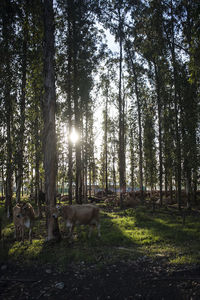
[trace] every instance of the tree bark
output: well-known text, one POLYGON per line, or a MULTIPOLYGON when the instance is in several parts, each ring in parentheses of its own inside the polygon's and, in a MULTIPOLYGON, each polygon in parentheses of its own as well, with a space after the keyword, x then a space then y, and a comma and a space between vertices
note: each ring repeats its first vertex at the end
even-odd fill
POLYGON ((145 201, 144 200, 143 185, 143 154, 142 135, 142 131, 141 112, 141 106, 139 93, 138 82, 138 78, 133 61, 130 51, 130 49, 128 49, 129 58, 131 63, 133 75, 134 75, 135 93, 136 97, 138 114, 138 125, 139 143, 139 172, 140 188, 141 202, 145 201))
POLYGON ((162 207, 163 201, 163 195, 162 191, 163 181, 163 154, 162 135, 162 113, 161 94, 161 87, 160 80, 159 67, 154 62, 155 76, 156 86, 157 100, 158 118, 158 131, 159 133, 158 137, 159 145, 159 177, 160 195, 160 204, 162 207))
MULTIPOLYGON (((79 102, 78 89, 77 80, 78 82, 77 65, 78 61, 77 60, 77 36, 76 23, 73 15, 72 27, 73 35, 73 88, 73 98, 74 102, 75 120, 75 128, 79 135, 81 136, 81 114, 79 102)), ((79 204, 83 203, 82 202, 82 163, 81 148, 81 144, 80 140, 76 143, 75 148, 76 155, 75 153, 76 161, 76 187, 75 192, 76 202, 79 204)))
POLYGON ((12 150, 11 127, 11 117, 13 112, 12 109, 11 86, 10 81, 12 76, 11 73, 11 62, 10 55, 12 55, 8 52, 9 46, 9 40, 10 34, 9 29, 10 23, 9 14, 7 10, 9 10, 10 1, 8 1, 8 7, 6 7, 6 3, 4 4, 5 6, 6 13, 3 17, 2 36, 3 36, 5 51, 6 54, 4 60, 5 58, 5 63, 4 94, 5 108, 6 130, 6 186, 5 194, 6 198, 5 203, 5 208, 8 219, 12 216, 12 176, 13 172, 12 159, 12 150))
POLYGON ((20 197, 22 184, 23 172, 23 163, 24 145, 24 141, 25 121, 25 110, 26 90, 26 83, 27 63, 27 44, 28 34, 27 21, 28 15, 27 17, 26 6, 25 9, 25 18, 23 26, 23 37, 24 35, 22 54, 23 55, 22 60, 22 82, 21 89, 20 110, 20 126, 19 139, 18 160, 18 164, 16 188, 16 200, 18 204, 20 201, 20 197))
POLYGON ((178 92, 177 71, 176 64, 175 47, 174 28, 173 6, 172 0, 171 2, 171 26, 172 36, 171 51, 173 70, 174 90, 174 106, 175 120, 175 124, 176 144, 176 159, 177 179, 177 198, 179 210, 181 210, 181 161, 181 153, 180 136, 179 123, 178 118, 179 114, 178 103, 178 92))
POLYGON ((107 196, 108 192, 108 87, 108 83, 106 83, 106 102, 105 119, 105 134, 104 138, 105 152, 105 192, 107 196))
POLYGON ((122 195, 126 192, 126 188, 125 169, 125 142, 124 121, 124 102, 123 104, 124 99, 122 97, 122 61, 123 57, 122 48, 122 40, 123 42, 122 33, 122 20, 120 8, 119 8, 118 12, 119 16, 119 46, 120 50, 119 67, 119 89, 118 93, 119 109, 119 156, 119 171, 120 191, 120 206, 122 209, 123 205, 123 199, 122 195))
POLYGON ((53 0, 45 0, 44 3, 44 97, 43 106, 44 128, 44 158, 45 180, 45 192, 46 202, 48 207, 47 222, 47 231, 48 233, 47 240, 51 240, 53 239, 60 240, 60 234, 58 224, 58 220, 52 217, 50 212, 53 207, 55 207, 56 201, 56 158, 56 143, 55 120, 55 106, 56 102, 55 85, 54 60, 54 25, 53 4, 53 0))
MULTIPOLYGON (((67 94, 68 112, 68 116, 69 132, 71 131, 72 127, 72 87, 71 89, 72 81, 72 30, 71 17, 72 11, 70 3, 70 0, 68 0, 67 3, 68 11, 67 9, 68 17, 68 57, 67 84, 67 89, 68 93, 67 94)), ((73 167, 72 155, 73 153, 72 143, 69 139, 68 150, 68 158, 69 162, 68 167, 68 182, 69 188, 68 192, 69 198, 69 203, 72 204, 72 191, 73 167)))

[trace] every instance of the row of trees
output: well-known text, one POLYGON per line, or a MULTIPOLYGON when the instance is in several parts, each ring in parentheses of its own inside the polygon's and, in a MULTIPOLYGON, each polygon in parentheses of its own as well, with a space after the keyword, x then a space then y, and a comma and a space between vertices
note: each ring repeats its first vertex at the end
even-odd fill
MULTIPOLYGON (((195 198, 199 177, 199 79, 200 71, 198 50, 200 42, 199 22, 200 6, 199 1, 183 1, 163 0, 139 1, 141 0, 116 1, 56 0, 54 9, 55 28, 52 28, 53 16, 46 15, 47 24, 43 21, 45 17, 45 7, 50 1, 35 0, 33 7, 30 0, 16 1, 2 0, 0 12, 0 56, 1 134, 1 158, 0 165, 3 184, 2 189, 5 185, 6 207, 9 214, 12 203, 13 179, 16 186, 16 197, 19 202, 24 185, 35 192, 37 203, 39 190, 52 171, 52 178, 59 183, 64 181, 68 183, 70 203, 72 199, 72 188, 74 183, 76 203, 81 203, 88 195, 87 187, 98 181, 107 192, 110 185, 120 188, 121 193, 125 192, 127 183, 133 189, 139 186, 142 200, 144 187, 159 188, 161 203, 163 191, 172 191, 176 186, 179 209, 181 205, 181 190, 186 187, 189 205, 192 194, 195 198), (100 126, 96 111, 99 105, 103 106, 102 119, 102 145, 100 154, 95 145, 96 127, 100 126), (104 29, 110 31, 114 36, 119 49, 118 53, 113 53, 107 49, 104 29), (49 120, 54 114, 43 99, 56 98, 56 135, 51 131, 54 126, 49 120), (62 129, 66 125, 68 136, 73 126, 81 138, 75 145, 64 137, 62 129), (54 85, 53 75, 48 75, 49 62, 48 49, 52 51, 50 55, 52 62, 55 55, 55 62, 51 68, 55 69, 56 95, 48 96, 54 85), (51 149, 54 154, 55 166, 50 165, 51 160, 47 153, 51 149), (51 43, 45 48, 50 34, 44 29, 52 27, 51 43), (55 54, 53 49, 55 36, 55 54), (44 77, 51 81, 45 82, 44 77)), ((54 194, 45 184, 45 190, 49 191, 48 200, 54 194)))
MULTIPOLYGON (((163 194, 161 190, 170 191, 172 196, 172 190, 176 187, 179 209, 181 205, 181 189, 186 188, 188 200, 188 205, 190 205, 192 194, 195 201, 199 175, 199 81, 198 77, 199 67, 198 57, 199 37, 199 30, 198 21, 200 10, 199 1, 150 1, 146 2, 138 1, 118 1, 117 3, 107 2, 105 8, 104 20, 119 44, 118 69, 119 69, 118 92, 119 128, 118 147, 119 145, 119 171, 123 179, 119 186, 125 185, 123 165, 125 167, 124 158, 120 158, 126 152, 124 147, 130 146, 129 152, 130 157, 127 163, 130 167, 130 176, 132 188, 139 184, 141 192, 141 198, 143 198, 142 192, 143 186, 148 186, 151 190, 159 185, 161 205, 163 194), (127 112, 125 102, 128 102, 129 108, 127 112), (122 79, 124 83, 123 92, 121 83, 122 79), (115 20, 110 24, 109 19, 115 20), (133 177, 138 173, 138 178, 133 177), (124 69, 122 72, 122 64, 124 69)), ((107 131, 107 121, 104 130, 107 131)))

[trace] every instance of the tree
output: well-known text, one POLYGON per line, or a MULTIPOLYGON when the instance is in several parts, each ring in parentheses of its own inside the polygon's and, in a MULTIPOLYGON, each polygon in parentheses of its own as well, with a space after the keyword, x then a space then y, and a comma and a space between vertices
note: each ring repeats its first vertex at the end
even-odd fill
POLYGON ((13 192, 12 187, 13 167, 12 163, 13 157, 13 142, 12 144, 13 136, 13 126, 12 122, 13 118, 13 106, 14 98, 16 95, 15 82, 14 73, 15 75, 14 51, 15 43, 16 41, 14 37, 14 23, 15 19, 16 9, 15 5, 10 1, 2 1, 0 6, 1 16, 1 30, 2 34, 1 43, 1 64, 2 86, 2 90, 1 97, 3 98, 4 110, 4 116, 6 131, 6 194, 5 208, 7 213, 7 217, 10 217, 12 214, 12 196, 13 192))
POLYGON ((144 111, 144 152, 145 172, 146 182, 149 186, 150 184, 151 193, 157 182, 157 180, 156 155, 155 134, 155 130, 154 125, 155 127, 155 122, 153 113, 154 111, 153 107, 151 103, 146 103, 144 111))
MULTIPOLYGON (((99 61, 101 57, 102 49, 97 47, 99 40, 99 35, 96 27, 94 11, 95 5, 89 1, 65 1, 59 0, 59 10, 58 14, 59 24, 58 40, 60 46, 58 50, 57 60, 59 65, 58 74, 58 84, 62 93, 66 95, 67 102, 61 103, 63 110, 63 120, 68 122, 69 126, 74 127, 79 136, 79 139, 74 146, 75 150, 75 197, 77 203, 82 203, 82 198, 83 192, 86 198, 88 175, 89 170, 88 165, 90 149, 88 141, 90 138, 88 134, 91 122, 93 106, 91 92, 93 85, 93 77, 99 61)), ((68 150, 69 150, 68 156, 69 166, 68 164, 69 182, 69 189, 72 185, 72 145, 69 144, 68 150)))
POLYGON ((126 149, 125 138, 126 134, 125 117, 125 98, 122 93, 123 64, 123 55, 124 33, 124 28, 126 12, 125 7, 127 6, 123 0, 117 1, 111 1, 106 1, 104 5, 102 2, 103 8, 106 12, 101 18, 106 26, 115 37, 116 41, 119 46, 118 69, 118 97, 117 95, 118 103, 118 123, 119 121, 118 130, 119 141, 118 146, 118 162, 119 176, 120 198, 120 206, 123 207, 123 199, 122 195, 126 192, 126 149), (112 22, 109 21, 112 19, 112 22))
POLYGON ((133 81, 134 86, 134 90, 136 98, 137 112, 138 127, 139 153, 139 179, 140 189, 141 199, 142 203, 144 199, 143 192, 143 151, 142 132, 142 111, 141 113, 142 106, 141 95, 139 85, 139 75, 141 70, 140 69, 136 63, 134 63, 135 53, 131 53, 130 46, 127 42, 126 47, 126 48, 128 56, 129 64, 131 67, 133 78, 131 82, 133 81))
POLYGON ((26 88, 27 66, 27 54, 28 44, 27 46, 28 40, 28 11, 29 7, 28 6, 29 4, 27 0, 22 4, 21 16, 22 20, 22 48, 21 53, 22 51, 21 58, 21 72, 22 76, 21 83, 20 108, 20 114, 19 135, 18 142, 17 157, 17 161, 18 165, 17 169, 16 188, 16 202, 20 202, 21 189, 22 185, 23 173, 23 169, 24 147, 24 142, 25 120, 25 114, 26 88))
POLYGON ((45 184, 45 193, 46 201, 49 211, 47 217, 48 235, 47 240, 60 239, 60 234, 58 224, 58 220, 52 217, 50 213, 52 208, 55 207, 56 201, 55 202, 56 192, 56 161, 57 163, 56 154, 56 144, 55 121, 55 106, 56 102, 55 85, 54 57, 54 25, 53 4, 53 0, 45 0, 44 3, 44 99, 42 104, 43 106, 44 128, 44 139, 43 143, 44 153, 45 184))

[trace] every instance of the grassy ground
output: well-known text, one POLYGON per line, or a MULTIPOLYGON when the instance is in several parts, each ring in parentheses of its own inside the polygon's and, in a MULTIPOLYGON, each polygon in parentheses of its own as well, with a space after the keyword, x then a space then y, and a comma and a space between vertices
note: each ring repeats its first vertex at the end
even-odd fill
POLYGON ((103 262, 111 263, 121 260, 131 260, 140 257, 149 256, 153 258, 158 256, 164 258, 167 262, 176 264, 195 263, 200 263, 200 216, 199 212, 193 212, 186 217, 185 225, 183 225, 182 218, 176 209, 172 208, 163 208, 157 209, 155 213, 145 206, 141 206, 134 209, 128 209, 121 211, 117 208, 113 209, 109 209, 105 205, 101 205, 101 238, 97 237, 96 231, 94 231, 91 239, 87 239, 88 232, 86 228, 78 228, 75 232, 73 239, 69 240, 66 236, 66 230, 64 225, 60 219, 60 227, 63 238, 60 243, 53 243, 45 242, 46 233, 45 224, 45 217, 41 220, 36 220, 34 228, 33 239, 32 245, 27 240, 23 243, 14 240, 14 226, 12 222, 7 220, 4 214, 3 206, 0 209, 0 215, 2 218, 2 234, 3 238, 0 242, 0 263, 10 260, 21 260, 28 264, 34 264, 35 262, 43 264, 52 264, 56 267, 63 270, 67 267, 68 263, 79 262, 96 263, 100 265, 103 262))

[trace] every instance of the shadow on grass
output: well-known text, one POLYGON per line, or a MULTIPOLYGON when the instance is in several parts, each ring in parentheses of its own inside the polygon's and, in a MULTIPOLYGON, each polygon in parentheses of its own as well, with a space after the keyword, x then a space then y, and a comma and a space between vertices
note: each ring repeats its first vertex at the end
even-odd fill
POLYGON ((33 242, 31 245, 27 239, 24 243, 14 240, 14 224, 4 219, 2 231, 3 235, 3 238, 0 242, 0 263, 11 260, 18 261, 22 261, 28 264, 36 263, 43 264, 52 264, 61 269, 65 269, 68 264, 74 262, 100 263, 104 262, 112 262, 121 258, 131 257, 137 257, 141 254, 131 236, 125 234, 113 220, 117 216, 117 212, 114 217, 103 211, 101 213, 101 237, 98 238, 96 229, 93 231, 90 240, 88 237, 88 230, 87 226, 83 226, 75 228, 73 238, 66 238, 67 232, 63 222, 59 220, 61 234, 63 238, 59 243, 49 242, 45 242, 46 232, 45 223, 45 219, 40 220, 36 220, 33 231, 33 242), (126 251, 127 247, 132 251, 126 251))
POLYGON ((199 216, 194 217, 193 215, 187 217, 187 221, 185 226, 183 226, 182 219, 180 215, 172 213, 173 211, 167 211, 162 210, 158 211, 153 215, 148 211, 142 211, 139 209, 132 213, 135 218, 137 227, 142 230, 146 230, 151 237, 154 238, 157 243, 157 249, 159 252, 159 249, 164 252, 167 249, 169 256, 171 252, 175 256, 170 258, 170 261, 176 263, 181 263, 200 262, 200 251, 199 253, 200 235, 199 231, 200 225, 200 221, 199 216))
POLYGON ((194 240, 199 241, 200 237, 199 232, 200 221, 198 220, 194 223, 191 215, 191 218, 188 218, 187 226, 183 226, 181 217, 173 214, 162 214, 162 211, 157 213, 158 214, 153 215, 148 212, 141 212, 140 210, 135 212, 136 225, 140 228, 144 228, 150 231, 151 234, 155 236, 159 236, 161 241, 167 241, 176 245, 179 246, 183 245, 186 242, 194 242, 194 240))
MULTIPOLYGON (((182 220, 179 216, 175 216, 170 212, 158 211, 154 215, 144 207, 140 207, 136 209, 108 211, 105 208, 101 210, 101 238, 97 238, 97 230, 95 229, 90 239, 88 237, 88 229, 85 225, 75 229, 73 239, 67 238, 66 228, 63 222, 59 220, 61 234, 63 238, 59 243, 51 242, 45 242, 46 232, 45 223, 45 219, 36 221, 33 232, 33 242, 31 245, 27 240, 23 243, 14 241, 14 227, 13 223, 9 222, 4 218, 3 223, 3 232, 4 238, 0 242, 0 262, 2 263, 9 260, 22 261, 28 264, 38 263, 41 264, 51 264, 60 269, 66 269, 68 264, 73 262, 84 263, 94 263, 98 264, 105 263, 110 263, 124 259, 134 259, 144 255, 152 255, 161 252, 169 256, 172 252, 175 257, 180 257, 180 251, 184 258, 182 262, 195 261, 200 260, 199 248, 200 236, 199 232, 200 222, 198 219, 194 220, 192 216, 187 218, 187 225, 183 228, 182 220)), ((181 262, 180 260, 174 262, 181 262)))

